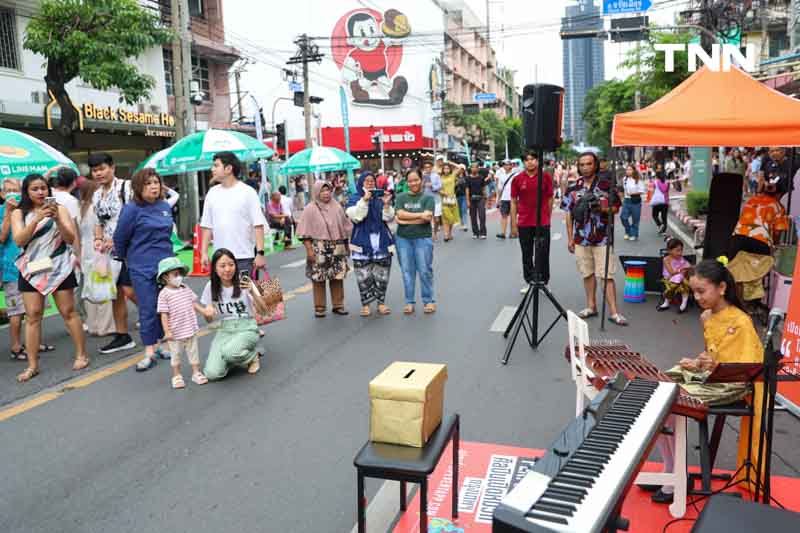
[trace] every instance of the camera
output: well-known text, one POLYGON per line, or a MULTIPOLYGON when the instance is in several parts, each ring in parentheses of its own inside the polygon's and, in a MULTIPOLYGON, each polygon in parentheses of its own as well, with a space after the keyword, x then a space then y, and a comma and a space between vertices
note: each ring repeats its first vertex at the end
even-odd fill
POLYGON ((373 188, 372 193, 375 198, 381 198, 383 197, 385 192, 384 189, 374 189, 373 188))

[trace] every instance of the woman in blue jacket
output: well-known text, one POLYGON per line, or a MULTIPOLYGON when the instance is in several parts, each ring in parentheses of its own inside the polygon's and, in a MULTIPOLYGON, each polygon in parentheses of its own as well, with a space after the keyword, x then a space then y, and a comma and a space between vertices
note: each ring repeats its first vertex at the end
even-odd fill
POLYGON ((385 297, 388 286, 394 245, 394 238, 386 223, 394 219, 394 210, 391 204, 391 192, 376 189, 376 178, 370 171, 364 171, 358 179, 356 194, 351 198, 346 213, 354 224, 350 245, 362 306, 361 317, 370 317, 370 303, 377 301, 378 314, 387 315, 392 311, 385 305, 385 297))
POLYGON ((163 199, 165 190, 161 177, 152 169, 143 169, 132 177, 133 202, 126 203, 121 213, 117 227, 113 237, 115 251, 126 263, 137 300, 139 313, 140 333, 145 349, 145 356, 137 365, 137 371, 148 370, 156 364, 155 356, 157 344, 164 335, 157 309, 158 290, 157 281, 158 265, 161 259, 174 256, 171 239, 173 220, 170 205, 163 199))

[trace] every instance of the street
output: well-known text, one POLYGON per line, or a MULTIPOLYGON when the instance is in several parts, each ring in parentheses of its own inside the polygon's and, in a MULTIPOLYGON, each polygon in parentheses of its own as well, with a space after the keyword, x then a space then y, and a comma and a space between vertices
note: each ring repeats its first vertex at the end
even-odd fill
MULTIPOLYGON (((301 249, 269 256, 270 271, 291 294, 285 321, 267 326, 261 372, 254 376, 236 371, 222 381, 175 391, 170 388, 167 360, 146 373, 134 373, 132 354, 97 355, 98 338, 89 340, 93 366, 76 377, 69 369, 72 346, 58 316, 45 319, 44 339, 58 348, 42 357, 42 374, 27 385, 13 381, 22 364, 4 358, 0 364, 0 531, 4 533, 64 532, 73 533, 273 531, 278 532, 348 532, 355 522, 356 477, 352 459, 369 436, 368 382, 393 360, 441 362, 449 365, 444 410, 460 412, 463 440, 543 448, 574 418, 574 389, 565 360, 566 322, 561 321, 536 351, 530 350, 521 335, 507 367, 498 364, 505 345, 502 334, 489 329, 504 307, 518 305, 522 283, 518 242, 495 240, 499 217, 489 215, 489 240, 480 242, 457 229, 454 242, 436 244, 434 263, 438 311, 433 315, 402 316, 402 282, 398 265, 393 264, 388 303, 392 316, 359 318, 358 290, 351 274, 345 284, 349 317, 314 318, 301 249)), ((627 342, 663 369, 703 349, 697 308, 683 315, 656 312, 657 296, 649 295, 646 304, 619 304, 632 325, 623 329, 608 322, 605 332, 599 331, 599 318, 591 319, 592 338, 627 342)), ((566 249, 563 215, 554 214, 550 289, 566 309, 584 308, 583 289, 572 258, 566 249)), ((777 420, 775 474, 798 476, 800 424, 783 412, 777 420)), ((657 255, 662 242, 649 218, 643 216, 641 241, 618 243, 620 254, 657 255)), ((735 462, 736 440, 729 426, 723 438, 717 466, 729 469, 735 462)), ((556 312, 545 302, 540 324, 548 324, 556 312)), ((190 277, 190 285, 199 295, 205 280, 190 277)), ((201 356, 206 355, 212 335, 200 338, 201 356)), ((371 499, 380 483, 370 479, 366 488, 371 499)), ((617 276, 619 301, 625 277, 620 267, 617 276)), ((696 424, 690 424, 690 443, 696 443, 696 424)), ((696 451, 690 446, 689 463, 698 464, 696 451)))

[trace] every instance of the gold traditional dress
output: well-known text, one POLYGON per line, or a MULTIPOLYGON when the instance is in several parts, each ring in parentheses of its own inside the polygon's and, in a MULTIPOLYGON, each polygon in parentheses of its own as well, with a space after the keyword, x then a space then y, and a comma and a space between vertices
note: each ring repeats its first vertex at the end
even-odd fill
POLYGON ((452 173, 447 175, 441 176, 442 185, 440 191, 440 195, 442 199, 442 215, 444 224, 453 225, 460 222, 460 218, 459 209, 456 196, 455 188, 457 179, 455 173, 452 173))
MULTIPOLYGON (((711 315, 704 323, 704 339, 707 354, 717 363, 763 363, 763 346, 757 334, 750 317, 736 306, 730 305, 721 311, 711 315)), ((677 382, 689 393, 709 405, 725 405, 743 398, 749 403, 754 403, 753 438, 751 457, 753 468, 758 465, 758 447, 762 405, 763 383, 756 383, 752 396, 746 384, 734 383, 704 383, 710 372, 691 372, 675 367, 666 373, 677 382)), ((740 427, 737 460, 737 469, 743 465, 746 459, 751 422, 750 418, 742 417, 740 427)), ((737 477, 736 481, 746 479, 744 468, 737 477)), ((750 486, 749 490, 754 490, 755 486, 750 486)))

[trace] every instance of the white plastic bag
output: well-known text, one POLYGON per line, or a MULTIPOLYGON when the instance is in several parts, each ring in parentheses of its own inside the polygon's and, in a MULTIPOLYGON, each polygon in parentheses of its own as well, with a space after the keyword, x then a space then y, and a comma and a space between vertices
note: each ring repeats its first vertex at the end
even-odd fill
POLYGON ((117 290, 113 275, 112 269, 110 268, 108 255, 98 254, 95 259, 89 270, 85 275, 86 277, 82 293, 82 298, 94 303, 100 304, 115 299, 117 295, 117 290))

